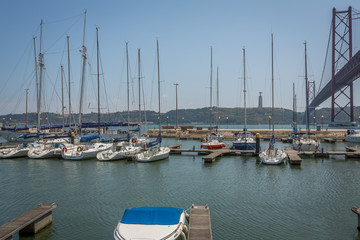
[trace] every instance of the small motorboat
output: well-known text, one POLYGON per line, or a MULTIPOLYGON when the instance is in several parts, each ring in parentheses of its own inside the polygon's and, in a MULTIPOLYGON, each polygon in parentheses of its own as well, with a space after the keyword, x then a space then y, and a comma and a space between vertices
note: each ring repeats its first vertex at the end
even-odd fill
POLYGON ((183 231, 185 224, 185 212, 183 209, 170 207, 140 207, 138 208, 126 209, 121 220, 118 223, 114 231, 114 239, 117 240, 144 239, 151 239, 174 240, 179 238, 186 239, 186 237, 183 231))
POLYGON ((345 141, 348 142, 360 143, 360 130, 358 129, 349 129, 348 128, 347 133, 345 137, 345 141))

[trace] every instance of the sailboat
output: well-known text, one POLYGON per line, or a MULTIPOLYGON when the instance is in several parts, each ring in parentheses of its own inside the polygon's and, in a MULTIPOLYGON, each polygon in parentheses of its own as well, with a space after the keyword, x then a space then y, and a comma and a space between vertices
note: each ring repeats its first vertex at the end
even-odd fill
MULTIPOLYGON (((124 140, 126 141, 121 141, 119 145, 115 142, 113 143, 113 147, 105 151, 99 152, 96 156, 98 160, 102 161, 119 160, 129 156, 140 152, 141 151, 141 147, 135 145, 138 139, 134 138, 130 139, 130 137, 129 137, 124 140)), ((126 42, 126 48, 127 70, 127 95, 128 117, 128 124, 129 122, 130 112, 129 99, 129 79, 128 52, 128 42, 126 42)), ((128 125, 128 134, 130 130, 129 127, 129 123, 128 125)))
POLYGON ((122 217, 114 231, 114 239, 117 240, 146 239, 160 239, 167 240, 186 239, 185 229, 187 229, 185 224, 186 214, 183 209, 170 207, 140 207, 138 208, 126 209, 122 217))
POLYGON ((0 159, 15 158, 23 157, 27 157, 28 156, 28 152, 30 149, 26 143, 21 144, 23 145, 19 145, 15 147, 10 147, 2 149, 0 149, 0 159))
POLYGON ((159 44, 157 39, 157 54, 158 76, 158 97, 159 111, 158 115, 159 127, 159 134, 155 141, 149 142, 147 145, 147 150, 142 152, 135 155, 136 160, 139 162, 151 162, 160 160, 165 159, 169 157, 170 149, 171 148, 165 147, 161 147, 162 138, 161 133, 160 115, 161 113, 160 108, 161 110, 160 95, 160 76, 159 55, 159 44))
MULTIPOLYGON (((100 86, 99 75, 100 77, 99 70, 99 49, 98 32, 98 28, 96 28, 97 40, 97 66, 98 100, 98 134, 95 135, 85 136, 80 139, 80 142, 87 142, 91 141, 95 139, 99 139, 99 142, 91 144, 77 145, 72 145, 68 150, 65 146, 62 150, 61 153, 62 158, 69 160, 82 160, 86 159, 95 158, 99 152, 104 151, 111 148, 112 144, 105 143, 101 143, 100 114, 100 86)), ((83 70, 83 74, 85 74, 86 49, 83 44, 83 55, 84 59, 83 70)), ((80 114, 80 127, 81 125, 81 121, 82 95, 83 91, 81 92, 80 111, 79 116, 80 114)), ((82 86, 82 91, 83 89, 84 77, 83 75, 82 86)), ((85 17, 86 20, 86 14, 85 17)))
POLYGON ((254 135, 247 131, 247 123, 246 104, 246 78, 245 69, 246 71, 245 64, 245 48, 243 48, 244 69, 244 129, 243 133, 239 133, 237 140, 233 142, 233 148, 237 150, 254 150, 256 147, 256 142, 253 137, 253 136, 254 135))
POLYGON ((309 124, 309 102, 308 85, 307 66, 307 53, 306 42, 304 43, 305 49, 305 70, 306 98, 306 108, 305 112, 306 116, 306 138, 299 136, 299 138, 293 141, 293 148, 296 150, 301 151, 305 150, 310 151, 315 151, 319 149, 319 142, 314 140, 309 137, 310 133, 309 124))
MULTIPOLYGON (((219 140, 222 138, 220 134, 218 133, 216 133, 210 132, 210 135, 205 137, 200 147, 202 149, 210 149, 208 150, 217 149, 221 149, 227 146, 222 142, 219 140)), ((212 62, 212 46, 211 48, 211 55, 210 74, 210 121, 211 123, 212 105, 212 62)))
MULTIPOLYGON (((259 154, 260 159, 263 164, 267 164, 274 165, 282 163, 287 156, 285 152, 276 148, 275 147, 274 126, 274 122, 273 117, 271 118, 272 126, 272 137, 270 143, 269 141, 269 146, 267 150, 263 151, 259 154)), ((272 116, 275 116, 274 115, 274 82, 273 61, 273 34, 271 34, 271 42, 272 62, 272 116)))

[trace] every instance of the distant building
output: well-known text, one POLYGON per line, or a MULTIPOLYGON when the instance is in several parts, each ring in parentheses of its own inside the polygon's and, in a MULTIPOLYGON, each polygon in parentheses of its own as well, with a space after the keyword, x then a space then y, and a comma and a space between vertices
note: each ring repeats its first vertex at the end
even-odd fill
POLYGON ((259 92, 260 96, 259 97, 258 104, 258 108, 263 108, 263 103, 262 94, 261 96, 262 92, 259 92))

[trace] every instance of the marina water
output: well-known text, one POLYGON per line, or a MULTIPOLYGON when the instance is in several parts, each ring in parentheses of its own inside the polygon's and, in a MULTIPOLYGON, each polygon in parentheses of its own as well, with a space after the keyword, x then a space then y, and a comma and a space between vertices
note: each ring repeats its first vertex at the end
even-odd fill
MULTIPOLYGON (((43 160, 24 159, 0 160, 0 221, 1 225, 35 207, 40 203, 57 203, 58 207, 53 211, 53 224, 35 236, 20 239, 113 239, 113 231, 125 208, 145 206, 169 206, 187 209, 193 204, 207 204, 210 208, 213 239, 360 239, 357 229, 357 216, 349 209, 360 204, 360 180, 359 175, 360 161, 341 157, 334 157, 327 159, 304 159, 301 166, 293 166, 286 164, 278 166, 262 165, 256 157, 248 156, 235 156, 219 158, 214 164, 204 164, 200 156, 171 155, 167 160, 146 164, 125 161, 101 162, 95 160, 77 161, 68 161, 55 159, 43 160)), ((173 139, 163 139, 163 145, 182 144, 182 148, 199 148, 200 142, 191 140, 185 141, 173 139)), ((345 143, 323 144, 325 150, 344 151, 345 143)), ((263 141, 262 148, 266 148, 268 143, 263 141)), ((280 148, 284 145, 277 143, 280 148)))

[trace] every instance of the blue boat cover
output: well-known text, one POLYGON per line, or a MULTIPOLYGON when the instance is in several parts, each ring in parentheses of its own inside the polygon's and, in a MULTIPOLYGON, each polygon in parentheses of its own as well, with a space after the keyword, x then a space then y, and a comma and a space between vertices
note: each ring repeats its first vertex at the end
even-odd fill
POLYGON ((148 147, 152 147, 162 142, 162 137, 160 132, 158 136, 156 139, 156 140, 153 141, 148 143, 147 146, 148 147))
POLYGON ((126 137, 118 138, 114 138, 113 140, 114 142, 118 142, 129 141, 130 140, 130 136, 129 133, 126 137))
POLYGON ((88 142, 95 139, 100 138, 100 135, 98 134, 94 135, 92 135, 81 137, 80 142, 88 142))
POLYGON ((170 207, 141 207, 139 208, 126 209, 120 222, 126 224, 133 224, 154 225, 174 225, 179 223, 180 219, 183 209, 170 207))

